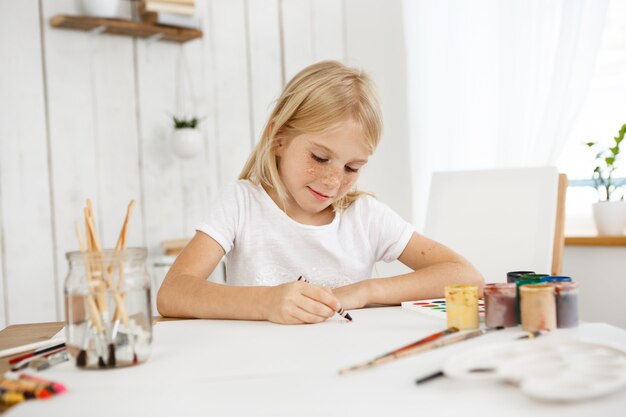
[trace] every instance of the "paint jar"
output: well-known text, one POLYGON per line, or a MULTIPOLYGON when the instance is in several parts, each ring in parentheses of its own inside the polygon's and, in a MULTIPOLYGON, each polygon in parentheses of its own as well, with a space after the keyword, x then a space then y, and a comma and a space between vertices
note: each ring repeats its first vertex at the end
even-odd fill
POLYGON ((578 312, 578 285, 574 282, 558 282, 553 284, 555 292, 557 315, 557 328, 566 328, 577 327, 579 323, 578 312))
POLYGON ((507 272, 507 282, 510 283, 516 283, 522 276, 530 274, 535 274, 535 272, 533 271, 514 271, 510 272, 507 272))
POLYGON ((556 304, 554 286, 549 284, 536 284, 534 285, 524 285, 520 287, 520 296, 521 322, 523 330, 531 332, 541 330, 552 330, 556 329, 556 304))
POLYGON ((445 287, 446 309, 448 327, 455 327, 460 330, 473 329, 477 329, 479 325, 478 298, 478 287, 471 285, 451 285, 445 287))
POLYGON ((503 327, 512 327, 517 325, 516 302, 516 285, 513 283, 490 283, 484 285, 483 289, 485 305, 485 323, 488 328, 503 327))
POLYGON ((147 360, 150 354, 152 337, 152 320, 150 290, 150 280, 146 267, 147 250, 143 248, 130 248, 121 251, 105 250, 98 252, 70 252, 66 254, 69 265, 69 271, 64 285, 66 344, 69 352, 78 367, 98 369, 122 367, 141 363, 147 360))
POLYGON ((538 284, 542 283, 542 278, 548 276, 547 274, 537 274, 534 273, 530 274, 525 274, 516 281, 516 311, 518 325, 521 322, 520 305, 520 292, 519 288, 524 285, 534 284, 538 284))

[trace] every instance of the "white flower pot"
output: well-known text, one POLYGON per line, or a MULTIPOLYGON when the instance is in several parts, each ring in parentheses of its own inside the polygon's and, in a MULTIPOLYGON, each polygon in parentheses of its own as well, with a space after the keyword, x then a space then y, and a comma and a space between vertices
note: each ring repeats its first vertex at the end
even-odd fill
POLYGON ((593 214, 596 227, 599 235, 623 235, 626 227, 626 201, 601 201, 593 204, 593 214))
POLYGON ((176 155, 184 159, 189 159, 194 157, 202 151, 203 145, 202 134, 200 130, 193 128, 182 128, 180 129, 174 129, 170 141, 171 146, 176 155))
POLYGON ((79 0, 80 7, 83 14, 87 16, 100 17, 110 17, 112 18, 119 17, 118 15, 120 0, 79 0))

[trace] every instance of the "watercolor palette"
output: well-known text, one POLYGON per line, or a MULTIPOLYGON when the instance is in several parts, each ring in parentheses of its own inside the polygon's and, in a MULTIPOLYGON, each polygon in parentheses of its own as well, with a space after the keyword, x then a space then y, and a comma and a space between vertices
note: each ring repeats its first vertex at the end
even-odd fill
MULTIPOLYGON (((445 298, 440 298, 438 299, 432 299, 402 302, 401 306, 404 309, 415 311, 433 316, 435 317, 446 318, 446 302, 445 298)), ((484 318, 485 311, 484 300, 479 299, 478 307, 481 320, 484 318)))
POLYGON ((515 385, 525 394, 533 398, 544 401, 571 402, 586 400, 603 396, 622 389, 626 386, 626 353, 612 346, 589 341, 570 339, 557 335, 536 340, 516 341, 505 343, 482 346, 449 358, 444 364, 443 371, 446 376, 463 381, 491 380, 504 382, 515 385))

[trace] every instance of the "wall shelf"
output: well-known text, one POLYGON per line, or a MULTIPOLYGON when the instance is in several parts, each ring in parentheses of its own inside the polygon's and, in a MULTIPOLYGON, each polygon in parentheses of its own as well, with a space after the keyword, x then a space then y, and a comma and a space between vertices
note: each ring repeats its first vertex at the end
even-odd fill
POLYGON ((565 237, 565 246, 626 246, 626 236, 571 236, 569 237, 565 237))
POLYGON ((202 31, 195 29, 157 25, 144 22, 138 22, 129 20, 105 18, 62 15, 55 15, 50 20, 51 27, 63 28, 87 31, 99 30, 98 32, 149 39, 158 39, 177 42, 184 42, 202 37, 202 31))

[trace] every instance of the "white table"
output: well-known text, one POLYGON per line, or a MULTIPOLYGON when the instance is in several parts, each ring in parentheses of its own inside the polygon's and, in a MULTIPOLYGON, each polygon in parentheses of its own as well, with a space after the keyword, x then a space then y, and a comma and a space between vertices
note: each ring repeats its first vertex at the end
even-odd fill
MULTIPOLYGON (((203 320, 160 322, 154 328, 153 354, 146 363, 133 368, 88 371, 76 369, 71 363, 65 363, 42 373, 42 377, 65 383, 70 391, 49 400, 28 401, 10 410, 7 416, 151 416, 360 416, 417 415, 436 412, 441 415, 478 416, 626 416, 626 390, 592 401, 568 404, 543 403, 527 397, 515 387, 492 382, 469 383, 442 378, 420 386, 414 384, 415 379, 439 369, 444 360, 454 354, 484 344, 512 340, 524 333, 518 328, 492 333, 448 347, 409 357, 376 368, 338 376, 338 369, 363 361, 444 328, 446 321, 396 307, 350 311, 354 321, 350 323, 333 320, 317 325, 278 325, 266 322, 203 320)), ((626 331, 606 324, 585 324, 577 329, 557 332, 603 341, 626 348, 626 331)))

